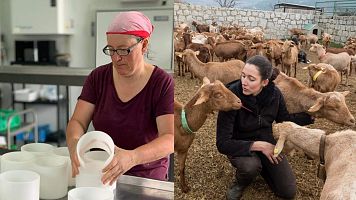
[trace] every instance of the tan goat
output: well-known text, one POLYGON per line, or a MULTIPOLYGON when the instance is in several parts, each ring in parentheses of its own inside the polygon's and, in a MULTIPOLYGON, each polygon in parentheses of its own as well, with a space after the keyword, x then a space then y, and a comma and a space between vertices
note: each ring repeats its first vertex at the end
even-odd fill
MULTIPOLYGON (((174 36, 174 51, 176 52, 180 52, 184 51, 185 47, 185 44, 182 36, 179 37, 178 34, 175 38, 174 36)), ((180 57, 176 55, 174 57, 177 63, 178 69, 178 76, 185 76, 185 72, 188 71, 185 69, 185 65, 181 57, 180 57)))
POLYGON ((341 80, 339 73, 336 71, 334 67, 328 64, 324 63, 321 63, 317 64, 311 64, 303 68, 304 69, 308 69, 309 73, 309 77, 310 79, 308 80, 309 86, 322 93, 335 91, 336 87, 337 87, 341 80))
POLYGON ((247 58, 247 60, 252 57, 256 55, 266 56, 266 50, 264 49, 267 49, 266 45, 265 45, 262 43, 257 43, 250 47, 250 48, 247 52, 246 60, 247 58))
MULTIPOLYGON (((356 157, 354 156, 356 151, 356 132, 352 130, 345 130, 343 131, 339 131, 326 136, 325 141, 325 148, 324 153, 325 161, 326 179, 320 198, 322 200, 352 200, 356 199, 356 157)), ((308 155, 315 159, 319 159, 320 155, 319 152, 320 140, 323 135, 325 135, 325 131, 318 129, 311 129, 300 126, 292 122, 285 122, 278 124, 273 125, 273 135, 278 141, 275 148, 276 156, 283 150, 284 143, 286 142, 304 151, 308 155)))
POLYGON ((331 37, 332 38, 330 34, 326 33, 323 33, 323 37, 322 40, 323 44, 327 49, 329 46, 331 41, 331 37))
POLYGON ((289 31, 293 37, 293 35, 298 35, 298 36, 305 33, 304 32, 302 29, 295 28, 291 28, 289 31))
POLYGON ((306 48, 307 46, 307 37, 304 35, 299 35, 298 40, 299 38, 300 43, 302 48, 306 48))
POLYGON ((286 40, 283 45, 282 48, 282 72, 284 72, 289 76, 291 76, 291 68, 294 67, 294 77, 296 77, 296 67, 298 63, 298 49, 294 42, 292 41, 286 40))
POLYGON ((307 41, 310 45, 315 44, 318 42, 318 36, 314 34, 307 34, 306 37, 307 41))
POLYGON ((180 103, 175 100, 174 104, 174 108, 175 124, 174 122, 175 129, 174 136, 175 134, 174 147, 175 151, 177 154, 178 164, 180 179, 180 187, 183 192, 188 192, 189 188, 185 180, 185 163, 187 156, 188 150, 192 143, 195 136, 195 132, 203 125, 207 118, 209 113, 220 110, 226 111, 234 109, 240 109, 241 105, 241 102, 239 98, 223 85, 220 81, 216 80, 214 83, 210 83, 209 79, 204 77, 202 86, 188 103, 184 106, 180 103), (191 133, 184 128, 182 124, 182 110, 184 109, 187 123, 191 131, 191 133))
POLYGON ((273 66, 278 67, 278 65, 282 65, 282 49, 283 41, 277 40, 271 40, 265 43, 266 47, 266 55, 269 60, 273 65, 273 66))
POLYGON ((186 49, 181 53, 176 52, 180 56, 184 56, 185 63, 189 66, 190 71, 196 75, 200 80, 203 80, 203 77, 208 77, 212 81, 219 80, 225 84, 229 83, 240 78, 242 69, 244 66, 244 62, 237 60, 233 60, 225 62, 212 62, 204 63, 199 60, 196 55, 200 52, 195 52, 190 49, 186 49))
POLYGON ((274 81, 276 85, 281 91, 284 97, 286 103, 287 109, 289 113, 293 113, 306 112, 315 117, 325 118, 337 123, 351 126, 355 126, 355 120, 348 108, 345 102, 345 96, 349 94, 349 91, 339 92, 333 92, 321 93, 315 90, 304 85, 296 79, 289 77, 283 73, 280 73, 274 81))
POLYGON ((317 44, 313 44, 309 51, 314 52, 316 52, 319 58, 320 62, 329 64, 333 66, 336 70, 340 72, 341 76, 341 81, 342 79, 342 75, 345 71, 346 75, 346 79, 345 83, 347 86, 349 71, 350 73, 350 66, 351 58, 348 53, 344 52, 336 54, 332 53, 326 53, 326 50, 321 45, 317 44))

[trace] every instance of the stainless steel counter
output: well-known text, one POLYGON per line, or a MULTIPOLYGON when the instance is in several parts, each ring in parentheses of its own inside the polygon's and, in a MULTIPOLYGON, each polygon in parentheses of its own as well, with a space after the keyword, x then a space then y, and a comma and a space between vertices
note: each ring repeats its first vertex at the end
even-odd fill
MULTIPOLYGON (((115 200, 170 200, 174 199, 174 183, 172 182, 161 181, 150 179, 124 175, 119 178, 117 185, 115 197, 115 200)), ((69 198, 65 197, 58 200, 66 200, 69 198)))
MULTIPOLYGON (((132 176, 122 175, 118 180, 116 189, 115 200, 174 200, 174 182, 161 181, 150 179, 132 176)), ((0 148, 0 155, 5 153, 10 152, 9 150, 0 148)), ((57 200, 68 200, 67 196, 57 200)), ((68 191, 73 188, 72 186, 68 191)))
POLYGON ((0 66, 0 82, 19 83, 45 84, 61 85, 76 86, 83 86, 85 79, 93 69, 91 68, 77 68, 69 67, 47 66, 31 66, 14 65, 10 66, 0 66))

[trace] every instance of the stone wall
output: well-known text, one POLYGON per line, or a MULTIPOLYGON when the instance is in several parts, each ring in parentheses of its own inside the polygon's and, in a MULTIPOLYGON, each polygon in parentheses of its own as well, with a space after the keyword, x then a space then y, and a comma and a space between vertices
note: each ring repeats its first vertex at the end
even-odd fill
POLYGON ((272 38, 277 38, 281 39, 290 37, 288 31, 291 28, 301 28, 306 24, 313 23, 317 23, 319 27, 327 32, 332 34, 334 41, 338 43, 345 42, 348 37, 356 35, 355 33, 356 17, 338 17, 335 19, 331 19, 331 17, 309 14, 287 13, 270 11, 250 10, 231 8, 212 7, 199 5, 192 5, 179 3, 175 3, 174 8, 174 20, 175 26, 182 22, 186 22, 190 25, 193 20, 206 24, 211 24, 212 21, 216 21, 220 25, 228 25, 235 24, 249 28, 260 27, 264 29, 265 33, 265 38, 269 39, 272 38))
POLYGON ((334 42, 339 43, 343 43, 350 37, 356 37, 356 16, 330 16, 316 15, 314 20, 318 22, 318 26, 327 33, 331 34, 333 38, 332 38, 334 42))

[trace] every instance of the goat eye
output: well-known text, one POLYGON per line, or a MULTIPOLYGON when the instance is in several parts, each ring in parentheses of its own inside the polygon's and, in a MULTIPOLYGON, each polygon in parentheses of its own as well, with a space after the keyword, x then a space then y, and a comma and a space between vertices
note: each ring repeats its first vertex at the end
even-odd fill
POLYGON ((221 93, 217 93, 213 95, 215 96, 213 97, 218 98, 223 98, 223 95, 221 93))

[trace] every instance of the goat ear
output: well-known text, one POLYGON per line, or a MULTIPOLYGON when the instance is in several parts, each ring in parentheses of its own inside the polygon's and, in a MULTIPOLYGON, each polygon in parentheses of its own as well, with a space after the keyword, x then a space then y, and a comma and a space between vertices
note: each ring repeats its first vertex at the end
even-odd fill
POLYGON ((316 64, 310 64, 307 66, 302 68, 302 69, 306 69, 315 68, 316 64))
POLYGON ((181 52, 175 52, 175 55, 181 58, 183 57, 183 53, 181 52))
POLYGON ((279 138, 275 146, 274 151, 274 157, 277 157, 282 151, 284 147, 284 144, 286 140, 287 136, 284 134, 280 134, 279 138))
POLYGON ((342 91, 344 92, 340 92, 343 96, 347 96, 350 92, 351 91, 342 91))
POLYGON ((209 96, 203 93, 202 93, 195 103, 194 106, 197 105, 204 103, 204 102, 208 101, 209 97, 209 96))
POLYGON ((203 80, 203 85, 205 85, 210 84, 210 80, 206 77, 204 77, 203 80))
POLYGON ((316 102, 313 106, 309 108, 308 112, 317 112, 324 104, 324 102, 325 98, 321 97, 319 98, 318 98, 316 102))

